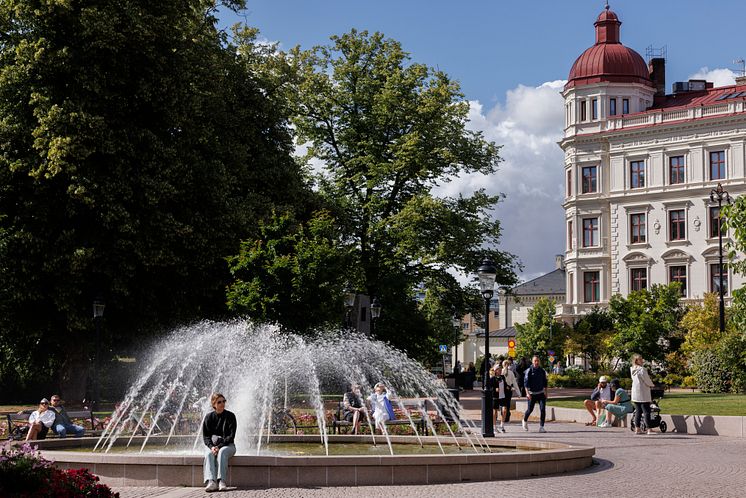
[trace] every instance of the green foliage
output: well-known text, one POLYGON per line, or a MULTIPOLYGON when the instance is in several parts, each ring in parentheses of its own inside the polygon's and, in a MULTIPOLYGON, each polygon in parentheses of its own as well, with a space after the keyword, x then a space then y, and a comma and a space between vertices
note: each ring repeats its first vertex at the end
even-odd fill
POLYGON ((689 355, 696 351, 708 349, 717 344, 721 338, 721 334, 719 328, 719 306, 717 293, 707 293, 704 297, 704 301, 702 306, 696 305, 691 305, 682 319, 680 324, 685 334, 681 350, 685 354, 689 355))
POLYGON ((275 321, 295 331, 303 331, 329 322, 340 321, 342 307, 341 296, 345 284, 344 275, 349 257, 346 249, 340 242, 340 235, 334 219, 325 210, 314 214, 306 224, 297 223, 289 214, 275 215, 265 223, 260 223, 261 238, 250 242, 242 242, 239 254, 228 259, 234 280, 227 289, 227 304, 230 309, 261 321, 275 321))
POLYGON ((595 306, 592 310, 580 318, 569 331, 569 336, 565 343, 565 353, 584 356, 589 358, 591 370, 598 370, 603 362, 607 364, 610 359, 607 351, 606 344, 614 329, 614 325, 607 309, 595 306))
POLYGON ((475 290, 464 289, 448 270, 473 271, 487 255, 497 264, 499 285, 511 285, 515 280, 515 257, 494 249, 500 237, 500 223, 491 219, 492 209, 501 197, 487 195, 482 189, 472 195, 452 198, 434 197, 431 189, 461 174, 494 172, 499 161, 498 147, 467 127, 469 105, 455 82, 442 72, 411 61, 399 43, 378 33, 352 31, 332 38, 332 44, 305 51, 294 49, 289 60, 295 72, 292 80, 295 109, 293 120, 300 142, 309 144, 307 157, 322 161, 325 170, 318 178, 319 192, 342 227, 342 239, 353 255, 346 277, 360 292, 378 297, 384 309, 377 325, 377 335, 418 358, 428 358, 439 335, 446 334, 444 316, 466 312, 475 290), (420 285, 436 291, 440 303, 421 312, 413 298, 413 289, 420 285))
POLYGON ((528 321, 524 324, 516 324, 516 356, 530 358, 534 355, 538 355, 542 365, 548 365, 548 350, 554 351, 556 359, 562 360, 564 356, 564 346, 567 338, 570 333, 570 329, 566 324, 555 321, 556 306, 554 301, 544 298, 540 298, 528 314, 528 321))
POLYGON ((611 354, 618 358, 629 358, 632 353, 641 353, 647 360, 662 361, 667 352, 678 349, 681 339, 679 322, 685 311, 680 303, 679 283, 666 285, 654 285, 649 289, 631 292, 626 298, 619 295, 612 296, 609 305, 609 314, 614 322, 615 333, 609 337, 607 344, 611 354))
POLYGON ((691 356, 691 366, 697 385, 703 393, 717 393, 728 392, 728 382, 729 374, 720 362, 716 351, 706 350, 697 350, 691 356))
POLYGON ((681 385, 682 388, 690 388, 693 390, 697 388, 698 386, 696 377, 691 375, 690 375, 683 377, 681 385))
POLYGON ((598 383, 598 376, 593 373, 581 373, 579 374, 564 375, 552 374, 548 374, 548 383, 549 387, 574 388, 595 388, 598 383))
MULTIPOLYGON (((107 301, 103 353, 115 340, 119 349, 172 322, 225 314, 224 290, 229 278, 225 257, 238 252, 238 241, 257 235, 256 223, 276 209, 284 211, 306 201, 305 183, 291 154, 293 150, 284 93, 278 91, 279 71, 272 48, 255 42, 256 30, 237 29, 233 44, 216 26, 216 2, 198 0, 120 1, 94 0, 88 2, 7 0, 0 3, 0 214, 0 360, 3 384, 9 371, 22 383, 32 371, 53 375, 71 399, 83 399, 88 362, 93 352, 91 302, 99 295, 107 301)), ((229 8, 242 8, 243 1, 224 1, 229 8)))

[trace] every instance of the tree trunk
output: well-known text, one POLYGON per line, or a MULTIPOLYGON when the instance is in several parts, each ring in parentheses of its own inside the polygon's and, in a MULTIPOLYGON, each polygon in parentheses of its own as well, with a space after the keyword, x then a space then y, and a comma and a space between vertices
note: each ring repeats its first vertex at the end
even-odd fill
POLYGON ((61 391, 62 400, 66 400, 68 406, 78 406, 82 404, 84 398, 89 397, 86 395, 88 384, 88 379, 89 369, 93 367, 82 352, 72 351, 64 363, 61 370, 59 387, 61 391))

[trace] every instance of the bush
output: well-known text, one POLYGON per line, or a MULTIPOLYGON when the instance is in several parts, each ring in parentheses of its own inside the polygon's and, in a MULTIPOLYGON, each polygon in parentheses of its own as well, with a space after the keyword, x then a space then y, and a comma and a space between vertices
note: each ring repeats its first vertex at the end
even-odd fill
POLYGON ((683 378, 681 385, 681 387, 686 388, 690 388, 693 390, 697 388, 698 386, 697 381, 695 377, 690 375, 683 378))
POLYGON ((669 374, 662 379, 662 383, 666 385, 669 389, 673 386, 679 386, 683 383, 683 378, 681 375, 673 374, 669 374))
POLYGON ((580 388, 594 388, 598 383, 598 379, 596 375, 591 373, 578 373, 573 372, 569 374, 566 373, 562 375, 552 374, 548 374, 548 383, 549 387, 580 388))
POLYGON ((727 392, 729 381, 730 373, 724 370, 715 352, 711 350, 700 350, 693 353, 691 359, 691 367, 697 384, 703 393, 718 393, 727 392))
POLYGON ((25 498, 68 498, 87 497, 102 498, 119 497, 119 493, 113 493, 108 486, 98 483, 99 478, 89 473, 88 469, 68 470, 61 470, 54 467, 51 461, 44 459, 38 451, 27 444, 19 448, 12 447, 10 443, 5 443, 0 451, 0 496, 21 496, 25 498))

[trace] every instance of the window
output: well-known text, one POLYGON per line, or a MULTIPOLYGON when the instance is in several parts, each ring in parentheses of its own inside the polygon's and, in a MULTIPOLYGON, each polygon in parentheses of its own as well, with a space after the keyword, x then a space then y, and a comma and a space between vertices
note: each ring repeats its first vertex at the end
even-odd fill
POLYGON ((617 103, 616 98, 610 98, 609 103, 609 115, 613 116, 617 114, 616 101, 617 103))
POLYGON ((464 330, 468 330, 470 326, 470 324, 468 323, 463 323, 462 325, 462 329, 464 330))
POLYGON ((630 164, 630 188, 641 188, 645 186, 645 165, 644 161, 632 161, 630 164))
POLYGON ((599 297, 600 286, 599 273, 598 271, 593 271, 591 272, 584 272, 583 276, 584 278, 584 302, 597 302, 600 300, 599 297))
POLYGON ((669 157, 669 184, 676 184, 685 183, 685 172, 684 157, 682 156, 669 157))
POLYGON ((715 152, 710 152, 710 180, 716 180, 725 178, 725 151, 717 151, 715 152))
POLYGON ((572 174, 571 170, 567 170, 567 196, 570 197, 572 196, 572 174))
POLYGON ((629 107, 629 99, 623 99, 622 102, 622 114, 627 114, 630 112, 629 107))
POLYGON ((669 266, 669 283, 677 282, 681 283, 680 292, 682 296, 686 296, 687 278, 686 274, 687 270, 686 266, 669 266))
MULTIPOLYGON (((719 264, 710 264, 710 291, 716 293, 720 293, 720 281, 721 273, 719 264)), ((728 278, 727 265, 723 265, 722 278, 723 293, 726 295, 728 294, 728 278)))
POLYGON ((582 167, 582 193, 591 193, 597 191, 597 166, 592 166, 588 167, 582 167))
POLYGON ((567 236, 568 240, 568 246, 569 250, 573 250, 573 221, 571 220, 569 221, 568 222, 568 232, 567 236))
POLYGON ((568 293, 567 292, 568 298, 568 302, 571 303, 573 302, 574 292, 574 275, 571 271, 567 275, 568 281, 567 285, 568 293))
POLYGON ((583 247, 595 247, 599 245, 599 233, 598 218, 587 218, 583 220, 583 247))
POLYGON ((586 121, 587 117, 586 101, 581 101, 580 106, 580 117, 581 121, 586 121))
POLYGON ((682 210, 673 210, 669 211, 669 241, 686 240, 686 219, 685 210, 681 209, 682 210))
POLYGON ((598 99, 593 98, 595 99, 592 99, 592 119, 597 121, 598 117, 598 99))
POLYGON ((710 238, 717 238, 719 235, 719 233, 726 235, 725 227, 723 225, 723 220, 720 216, 720 207, 709 207, 709 234, 710 238))
POLYGON ((647 268, 634 268, 630 270, 630 276, 631 290, 636 291, 643 290, 647 288, 647 268))
POLYGON ((636 214, 630 214, 630 243, 642 243, 646 242, 646 214, 642 213, 636 214))

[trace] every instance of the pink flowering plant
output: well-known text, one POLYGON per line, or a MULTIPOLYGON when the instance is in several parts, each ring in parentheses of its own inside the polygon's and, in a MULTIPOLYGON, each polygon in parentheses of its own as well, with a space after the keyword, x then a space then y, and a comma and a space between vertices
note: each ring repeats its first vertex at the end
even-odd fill
POLYGON ((11 496, 21 498, 69 498, 88 497, 103 498, 118 497, 119 493, 113 493, 109 487, 98 482, 100 478, 89 473, 87 469, 67 470, 56 469, 52 462, 43 458, 36 447, 31 447, 28 443, 16 448, 9 443, 4 443, 0 449, 0 496, 11 496))

